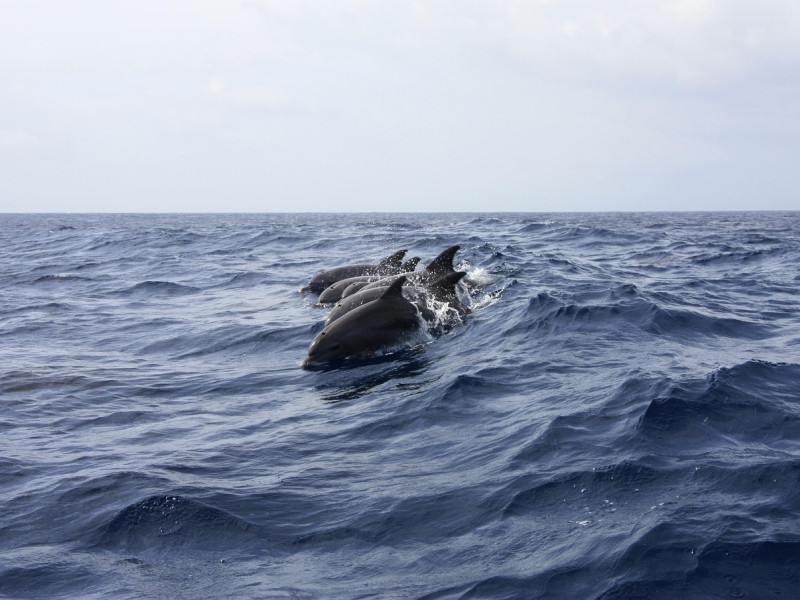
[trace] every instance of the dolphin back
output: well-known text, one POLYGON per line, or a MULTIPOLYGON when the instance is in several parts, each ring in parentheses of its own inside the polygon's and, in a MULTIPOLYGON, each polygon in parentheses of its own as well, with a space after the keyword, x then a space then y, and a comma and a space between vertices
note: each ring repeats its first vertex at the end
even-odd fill
POLYGON ((399 272, 403 264, 402 260, 408 250, 403 249, 389 256, 376 265, 370 264, 357 264, 340 266, 326 270, 311 277, 308 285, 300 290, 315 293, 320 293, 330 286, 344 279, 353 277, 366 276, 387 275, 399 272))

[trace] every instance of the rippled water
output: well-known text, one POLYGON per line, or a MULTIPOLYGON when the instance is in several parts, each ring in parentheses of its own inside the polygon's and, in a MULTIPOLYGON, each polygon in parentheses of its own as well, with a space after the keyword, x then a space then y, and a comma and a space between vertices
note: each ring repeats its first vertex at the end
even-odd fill
POLYGON ((1 215, 0 250, 0 596, 15 598, 662 598, 797 597, 800 574, 800 213, 376 215, 1 215), (342 264, 377 261, 401 247, 427 261, 452 244, 462 245, 455 262, 485 284, 469 298, 474 310, 457 328, 422 347, 346 368, 309 371, 299 367, 327 312, 299 290, 317 270, 342 264))

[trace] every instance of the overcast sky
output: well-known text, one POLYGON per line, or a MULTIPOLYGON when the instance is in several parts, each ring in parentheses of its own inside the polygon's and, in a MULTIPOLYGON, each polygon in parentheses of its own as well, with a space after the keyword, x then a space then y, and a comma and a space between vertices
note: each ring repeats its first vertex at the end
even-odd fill
POLYGON ((800 3, 796 0, 373 0, 305 1, 297 0, 0 0, 0 212, 552 211, 800 209, 800 3))

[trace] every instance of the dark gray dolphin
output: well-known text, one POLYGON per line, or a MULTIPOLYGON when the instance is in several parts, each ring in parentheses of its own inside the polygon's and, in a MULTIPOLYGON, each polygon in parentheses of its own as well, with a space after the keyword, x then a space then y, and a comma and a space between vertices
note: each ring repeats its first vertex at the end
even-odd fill
MULTIPOLYGON (((439 302, 445 303, 456 312, 459 317, 469 313, 470 309, 459 300, 454 288, 467 273, 462 271, 448 274, 428 286, 415 286, 405 285, 402 292, 417 308, 425 320, 430 322, 435 320, 435 316, 429 308, 427 298, 431 298, 439 302)), ((365 304, 381 297, 387 291, 387 286, 362 290, 339 301, 330 312, 324 324, 329 325, 349 312, 365 304)))
POLYGON ((416 268, 418 264, 421 260, 420 257, 412 257, 403 263, 401 267, 403 273, 408 272, 413 272, 416 268))
POLYGON ((326 326, 330 324, 351 311, 363 305, 378 299, 384 295, 389 286, 384 286, 360 291, 337 302, 327 317, 325 323, 326 326))
POLYGON ((364 285, 380 279, 380 276, 367 275, 351 277, 336 282, 327 287, 321 292, 317 302, 319 304, 332 304, 339 301, 342 297, 345 290, 353 284, 360 283, 364 285))
MULTIPOLYGON (((386 287, 390 284, 392 280, 391 278, 384 278, 379 276, 377 277, 367 278, 366 282, 363 278, 351 278, 352 283, 345 288, 341 293, 341 297, 334 301, 335 302, 351 295, 357 292, 370 283, 379 279, 383 279, 387 282, 386 287)), ((410 273, 414 271, 421 259, 418 257, 414 257, 404 262, 401 267, 400 273, 410 273)), ((320 304, 322 301, 322 296, 320 296, 320 304)), ((333 286, 330 287, 338 286, 338 283, 333 286)), ((324 290, 322 294, 326 294, 324 290)))
POLYGON ((460 281, 465 278, 467 272, 461 271, 454 271, 443 276, 438 279, 432 284, 428 285, 426 288, 433 298, 438 301, 446 304, 455 311, 460 317, 470 313, 471 309, 461 301, 456 293, 456 287, 460 281))
POLYGON ((342 293, 342 299, 350 296, 356 293, 372 281, 365 281, 363 282, 358 282, 350 284, 342 293))
POLYGON ((402 287, 406 280, 405 276, 400 276, 386 289, 380 297, 358 307, 325 327, 311 343, 304 367, 327 363, 350 357, 368 357, 385 348, 408 341, 421 330, 421 322, 417 308, 402 295, 402 287))
POLYGON ((421 273, 420 279, 430 282, 439 279, 445 275, 455 272, 453 265, 454 258, 461 246, 455 244, 444 251, 429 263, 421 273))
MULTIPOLYGON (((318 299, 318 304, 332 304, 338 301, 345 296, 345 291, 354 285, 350 293, 353 293, 365 285, 382 278, 380 275, 364 275, 362 276, 350 277, 339 281, 329 286, 322 291, 318 299)), ((418 257, 413 257, 401 264, 397 271, 401 273, 413 271, 421 259, 418 257)))
POLYGON ((370 275, 380 275, 384 276, 402 272, 401 269, 403 264, 402 259, 408 250, 400 250, 381 261, 378 265, 364 264, 347 265, 333 268, 322 272, 315 275, 310 279, 309 284, 301 291, 308 291, 316 293, 322 292, 327 287, 343 279, 359 276, 370 275))
MULTIPOLYGON (((407 277, 410 282, 423 284, 433 282, 448 274, 456 272, 453 266, 454 257, 460 246, 454 245, 444 251, 434 259, 421 271, 417 271, 401 273, 407 277)), ((361 291, 387 285, 389 278, 384 278, 369 284, 361 288, 361 291)))
POLYGON ((462 317, 470 313, 471 309, 460 300, 456 292, 456 286, 466 276, 466 272, 461 271, 446 274, 435 282, 424 287, 425 295, 420 302, 416 302, 421 315, 429 324, 429 331, 435 334, 440 334, 451 329, 457 323, 461 322, 462 317), (430 302, 431 299, 437 302, 430 302))

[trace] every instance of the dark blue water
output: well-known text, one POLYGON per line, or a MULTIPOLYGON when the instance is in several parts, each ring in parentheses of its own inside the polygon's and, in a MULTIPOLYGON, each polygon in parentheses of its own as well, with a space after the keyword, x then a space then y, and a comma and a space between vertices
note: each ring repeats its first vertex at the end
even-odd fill
POLYGON ((771 598, 800 598, 800 212, 720 214, 284 215, 128 216, 0 215, 0 596, 11 598, 771 598), (327 312, 297 290, 323 267, 375 261, 402 247, 427 261, 453 243, 463 246, 455 261, 484 285, 469 298, 474 310, 463 324, 421 348, 349 368, 307 371, 300 365, 327 312))

